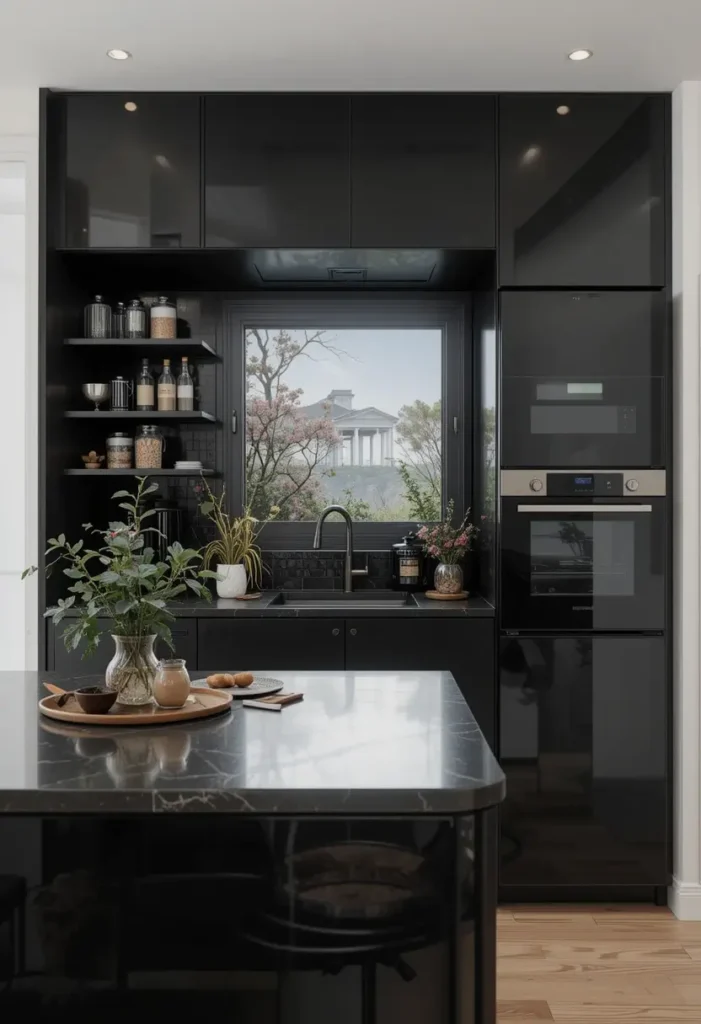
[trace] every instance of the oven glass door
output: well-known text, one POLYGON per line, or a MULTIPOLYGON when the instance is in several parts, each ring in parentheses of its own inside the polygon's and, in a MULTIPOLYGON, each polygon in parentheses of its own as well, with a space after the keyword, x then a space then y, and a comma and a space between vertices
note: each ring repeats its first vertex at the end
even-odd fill
POLYGON ((502 628, 518 630, 663 630, 665 611, 665 501, 659 498, 644 498, 634 501, 596 499, 586 503, 523 498, 502 498, 502 628))
POLYGON ((589 377, 503 377, 502 465, 512 468, 534 466, 561 468, 582 466, 599 467, 662 467, 665 461, 664 440, 664 380, 658 377, 589 377))

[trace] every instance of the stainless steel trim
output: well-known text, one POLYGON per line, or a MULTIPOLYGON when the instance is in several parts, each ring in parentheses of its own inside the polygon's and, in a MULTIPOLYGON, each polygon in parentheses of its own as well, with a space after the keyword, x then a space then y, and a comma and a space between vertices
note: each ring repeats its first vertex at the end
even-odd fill
POLYGON ((598 514, 609 513, 652 513, 652 506, 648 504, 636 504, 632 503, 627 505, 601 504, 581 505, 569 504, 552 504, 548 503, 535 505, 518 505, 516 510, 520 513, 533 513, 537 512, 546 513, 594 513, 598 514))
MULTIPOLYGON (((537 493, 539 498, 547 496, 547 475, 621 474, 624 493, 628 492, 626 485, 629 480, 637 480, 638 488, 633 492, 637 498, 652 497, 664 497, 666 493, 666 471, 645 469, 607 469, 603 468, 593 469, 582 468, 564 469, 550 469, 541 467, 530 469, 505 469, 501 471, 501 497, 529 497, 537 493), (535 492, 530 485, 535 478, 542 483, 541 491, 535 492)), ((563 496, 555 495, 556 499, 563 496)))

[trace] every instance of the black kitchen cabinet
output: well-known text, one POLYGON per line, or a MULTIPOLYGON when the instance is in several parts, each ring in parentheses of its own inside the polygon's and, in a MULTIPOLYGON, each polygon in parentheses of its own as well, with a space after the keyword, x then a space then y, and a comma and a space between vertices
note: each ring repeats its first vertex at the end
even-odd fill
POLYGON ((252 618, 240 619, 214 619, 200 618, 198 622, 199 668, 207 671, 242 670, 331 670, 344 668, 344 620, 322 619, 313 620, 252 618))
POLYGON ((501 286, 662 286, 665 282, 665 161, 667 100, 661 96, 610 94, 560 96, 555 94, 523 95, 508 94, 499 99, 500 189, 499 269, 501 286))
POLYGON ((85 248, 169 248, 200 246, 200 97, 190 94, 155 94, 103 93, 71 95, 65 99, 65 246, 85 248))
MULTIPOLYGON (((48 645, 49 651, 53 651, 53 670, 63 675, 73 676, 104 672, 113 656, 115 649, 109 630, 109 620, 105 619, 98 620, 100 630, 104 631, 96 652, 91 657, 83 659, 84 643, 75 651, 67 651, 62 638, 64 626, 71 621, 65 618, 60 626, 55 628, 49 623, 48 628, 49 641, 48 645)), ((185 659, 189 670, 195 669, 197 665, 197 624, 195 619, 180 619, 172 624, 171 629, 175 651, 174 655, 163 641, 156 641, 155 648, 156 656, 166 658, 175 656, 185 659)))
POLYGON ((287 94, 239 94, 206 97, 205 104, 205 198, 206 246, 211 247, 290 247, 349 246, 350 240, 349 197, 349 99, 339 95, 287 94))
POLYGON ((492 248, 495 243, 495 98, 462 94, 400 94, 361 95, 352 99, 351 116, 352 245, 362 247, 429 247, 492 248))
POLYGON ((660 636, 576 637, 531 636, 502 638, 500 664, 500 762, 507 778, 507 794, 502 813, 501 882, 508 895, 508 887, 666 885, 668 881, 668 825, 670 810, 668 787, 668 711, 664 638, 660 636))
POLYGON ((495 746, 494 623, 492 619, 466 620, 457 618, 443 619, 374 619, 364 618, 346 621, 346 669, 351 670, 403 671, 446 670, 452 673, 490 745, 495 746))

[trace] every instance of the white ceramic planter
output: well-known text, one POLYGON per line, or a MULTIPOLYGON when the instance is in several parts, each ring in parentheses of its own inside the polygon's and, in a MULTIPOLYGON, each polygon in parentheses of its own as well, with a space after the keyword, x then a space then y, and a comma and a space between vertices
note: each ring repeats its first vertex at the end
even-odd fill
POLYGON ((223 579, 218 579, 216 585, 218 597, 226 599, 238 597, 246 593, 247 583, 245 568, 243 564, 229 565, 231 564, 217 564, 216 569, 218 575, 223 579))

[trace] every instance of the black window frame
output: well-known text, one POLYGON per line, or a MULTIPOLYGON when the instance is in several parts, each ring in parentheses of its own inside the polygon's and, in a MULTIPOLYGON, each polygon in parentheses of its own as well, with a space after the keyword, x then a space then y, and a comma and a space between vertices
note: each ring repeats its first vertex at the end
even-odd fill
MULTIPOLYGON (((472 421, 471 299, 469 295, 426 294, 406 296, 379 294, 328 295, 312 296, 307 293, 278 293, 265 296, 244 296, 225 302, 224 331, 229 370, 224 381, 224 400, 237 429, 227 432, 224 450, 224 478, 234 511, 242 510, 245 496, 245 330, 249 327, 287 328, 324 327, 340 329, 440 328, 443 334, 442 383, 444 458, 442 479, 443 507, 453 497, 457 514, 462 514, 471 500, 472 460, 472 439, 467 427, 472 421)), ((315 522, 282 521, 268 524, 261 534, 260 542, 264 550, 311 550, 315 522)), ((415 521, 403 522, 354 523, 354 545, 357 550, 386 549, 417 525, 415 521)), ((324 549, 341 549, 345 543, 345 525, 332 519, 325 524, 324 549)), ((397 372, 421 374, 421 365, 397 365, 397 372)))

